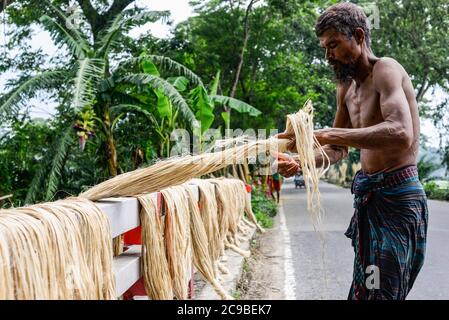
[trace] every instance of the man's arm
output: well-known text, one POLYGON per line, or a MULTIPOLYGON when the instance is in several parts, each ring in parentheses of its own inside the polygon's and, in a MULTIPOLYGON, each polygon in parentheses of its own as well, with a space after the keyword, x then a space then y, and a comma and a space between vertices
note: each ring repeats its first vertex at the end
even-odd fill
MULTIPOLYGON (((342 159, 346 157, 348 154, 348 148, 344 146, 327 145, 323 145, 323 149, 327 156, 329 160, 329 165, 331 165, 338 162, 342 159)), ((327 166, 328 163, 326 157, 323 156, 321 152, 315 152, 315 157, 316 167, 326 166, 327 166)), ((299 163, 299 156, 297 155, 292 156, 292 157, 295 161, 299 163)))
POLYGON ((384 121, 376 125, 364 128, 357 128, 341 129, 333 128, 329 129, 317 130, 315 134, 320 143, 337 145, 342 146, 349 146, 361 149, 367 149, 386 148, 390 147, 406 149, 410 147, 413 141, 413 124, 410 110, 402 85, 402 81, 403 77, 398 64, 393 60, 379 60, 376 71, 373 75, 374 86, 380 97, 380 105, 382 116, 384 121))

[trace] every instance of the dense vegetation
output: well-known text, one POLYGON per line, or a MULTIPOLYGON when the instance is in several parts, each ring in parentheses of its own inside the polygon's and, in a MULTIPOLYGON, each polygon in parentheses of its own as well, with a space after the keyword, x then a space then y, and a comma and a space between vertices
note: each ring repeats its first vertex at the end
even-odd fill
MULTIPOLYGON (((170 20, 168 12, 156 12, 136 5, 134 0, 57 0, 49 1, 17 0, 2 2, 0 11, 4 11, 6 38, 0 61, 0 75, 14 74, 5 84, 5 91, 0 93, 0 196, 11 194, 13 198, 0 202, 0 206, 17 205, 58 198, 73 194, 117 174, 128 171, 170 155, 178 137, 170 137, 172 130, 182 128, 204 141, 207 128, 245 128, 283 130, 285 115, 296 110, 310 97, 314 102, 316 127, 331 126, 335 109, 335 85, 313 30, 317 15, 335 1, 225 0, 191 0, 197 14, 174 27, 172 35, 166 39, 157 39, 148 32, 133 38, 128 32, 149 22, 170 20), (57 55, 48 56, 41 50, 32 50, 29 40, 37 30, 47 30, 58 49, 57 55), (40 101, 40 107, 51 101, 56 104, 56 114, 49 120, 30 118, 31 99, 40 101), (67 9, 75 3, 80 11, 79 24, 67 24, 67 9)), ((380 15, 379 29, 372 29, 373 49, 378 56, 391 56, 400 61, 412 77, 422 116, 432 118, 441 132, 441 152, 444 165, 448 165, 449 144, 446 138, 449 127, 446 101, 436 105, 425 99, 435 90, 447 93, 449 62, 447 52, 447 31, 449 27, 449 5, 445 0, 403 1, 380 0, 376 2, 380 15)))

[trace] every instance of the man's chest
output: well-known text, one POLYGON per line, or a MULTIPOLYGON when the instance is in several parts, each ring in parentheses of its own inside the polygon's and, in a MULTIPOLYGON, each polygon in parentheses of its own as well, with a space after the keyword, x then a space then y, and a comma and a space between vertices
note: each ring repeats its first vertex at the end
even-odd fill
POLYGON ((367 79, 363 84, 358 87, 353 83, 346 94, 345 101, 353 128, 360 128, 374 125, 383 121, 380 106, 380 98, 378 93, 375 89, 371 79, 367 79))

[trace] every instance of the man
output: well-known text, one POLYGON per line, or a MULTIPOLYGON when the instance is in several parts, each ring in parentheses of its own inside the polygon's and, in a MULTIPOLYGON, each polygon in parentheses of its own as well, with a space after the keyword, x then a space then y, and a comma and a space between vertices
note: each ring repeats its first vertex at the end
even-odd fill
MULTIPOLYGON (((361 148, 361 170, 355 174, 352 188, 355 212, 345 236, 351 238, 355 253, 353 279, 348 299, 405 299, 411 289, 424 260, 428 218, 426 197, 418 178, 416 164, 419 145, 420 125, 414 90, 408 74, 398 62, 391 58, 377 58, 370 49, 370 32, 365 14, 359 6, 349 3, 341 3, 330 7, 319 17, 315 29, 326 58, 334 71, 337 84, 337 108, 333 128, 314 131, 315 135, 329 157, 331 163, 337 162, 348 155, 348 147, 361 148)), ((278 154, 278 171, 287 178, 300 170, 300 163, 285 154, 278 154)), ((289 145, 290 151, 296 151, 294 138, 284 133, 277 137, 291 139, 289 145)), ((323 165, 323 159, 316 155, 317 166, 323 165)))

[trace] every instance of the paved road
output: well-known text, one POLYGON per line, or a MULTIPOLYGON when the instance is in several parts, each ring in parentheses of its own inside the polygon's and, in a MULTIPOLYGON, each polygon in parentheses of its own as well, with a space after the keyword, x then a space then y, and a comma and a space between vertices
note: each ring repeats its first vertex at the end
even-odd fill
MULTIPOLYGON (((295 189, 292 180, 287 179, 283 185, 281 201, 286 225, 290 239, 292 260, 296 285, 295 294, 297 299, 346 299, 352 278, 353 258, 354 254, 349 239, 344 236, 347 227, 353 212, 352 205, 352 196, 349 190, 337 186, 322 182, 320 188, 324 208, 326 212, 324 220, 324 241, 320 240, 319 236, 313 229, 306 208, 306 197, 304 189, 295 189)), ((429 201, 429 224, 426 260, 412 290, 407 299, 449 299, 449 203, 438 201, 429 201)))

